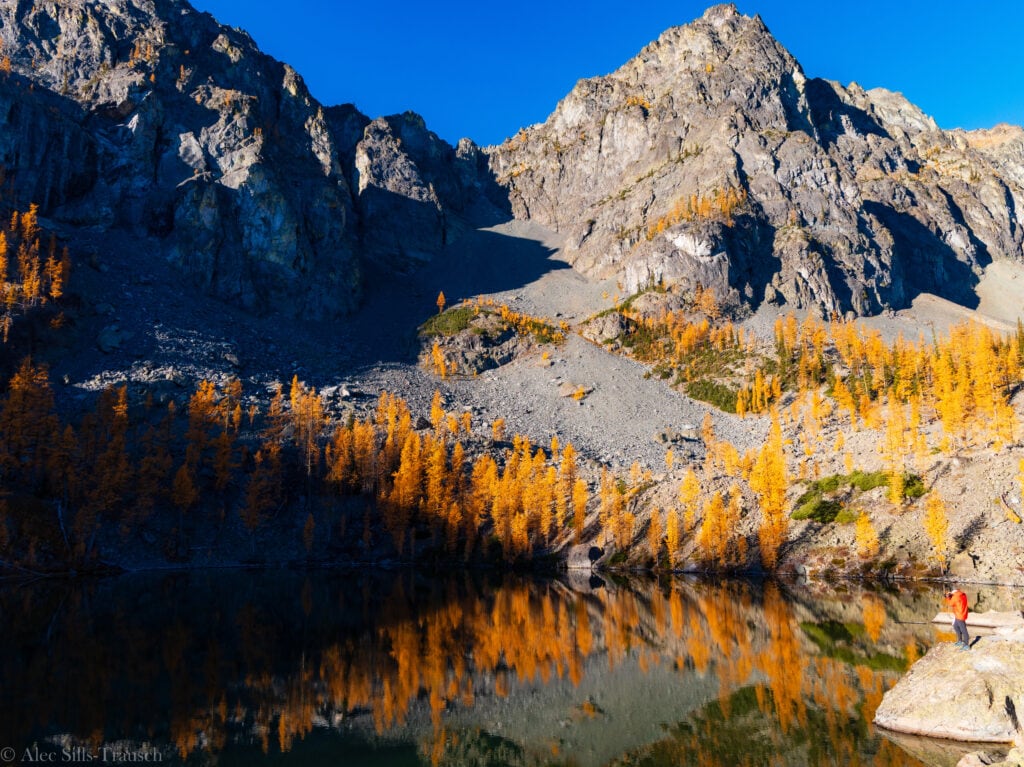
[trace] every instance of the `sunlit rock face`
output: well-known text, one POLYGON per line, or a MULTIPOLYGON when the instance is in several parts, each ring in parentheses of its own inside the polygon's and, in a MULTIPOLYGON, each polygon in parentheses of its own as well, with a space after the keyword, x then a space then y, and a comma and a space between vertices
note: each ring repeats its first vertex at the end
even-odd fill
POLYGON ((568 234, 568 251, 576 267, 589 274, 618 277, 627 293, 657 282, 714 288, 720 297, 864 314, 905 305, 922 290, 971 305, 978 273, 991 259, 1021 259, 1022 232, 1015 214, 1023 200, 1024 133, 1011 127, 984 132, 946 132, 899 94, 807 78, 796 60, 772 36, 759 17, 749 18, 724 4, 687 26, 670 29, 613 74, 580 81, 543 124, 532 126, 490 151, 494 170, 507 187, 516 215, 540 221, 568 234))
POLYGON ((1018 635, 982 637, 969 651, 962 651, 952 643, 939 644, 920 660, 899 683, 886 693, 874 719, 877 725, 894 731, 967 741, 1010 743, 1017 737, 1019 728, 1018 712, 1024 709, 1024 690, 1019 682, 1024 678, 1024 637, 1018 635))

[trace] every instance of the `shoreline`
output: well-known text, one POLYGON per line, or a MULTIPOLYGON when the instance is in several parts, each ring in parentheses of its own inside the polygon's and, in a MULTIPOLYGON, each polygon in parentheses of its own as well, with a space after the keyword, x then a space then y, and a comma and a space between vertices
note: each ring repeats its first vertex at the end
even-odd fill
POLYGON ((770 573, 760 569, 709 570, 689 569, 666 570, 636 567, 599 566, 590 568, 580 567, 539 567, 508 565, 501 563, 481 563, 451 567, 442 565, 390 560, 360 560, 344 562, 312 562, 296 560, 283 560, 278 562, 252 563, 217 563, 193 565, 157 565, 134 568, 114 565, 92 569, 74 569, 47 571, 30 571, 25 568, 0 566, 0 585, 48 580, 97 579, 136 575, 171 574, 225 571, 246 571, 259 572, 276 570, 305 571, 338 571, 373 570, 382 572, 413 571, 432 576, 448 576, 461 573, 492 573, 553 578, 572 575, 621 576, 657 579, 664 577, 750 581, 770 581, 784 584, 827 585, 854 583, 866 585, 941 584, 957 583, 974 586, 995 587, 1024 590, 1024 582, 981 580, 958 577, 912 577, 893 575, 870 576, 835 574, 825 577, 808 577, 805 573, 789 570, 770 573), (6 570, 21 571, 6 575, 6 570))

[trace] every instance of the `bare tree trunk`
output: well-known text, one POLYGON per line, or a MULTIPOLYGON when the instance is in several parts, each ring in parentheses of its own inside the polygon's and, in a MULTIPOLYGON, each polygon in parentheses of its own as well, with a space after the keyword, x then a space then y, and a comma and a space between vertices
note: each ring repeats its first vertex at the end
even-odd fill
POLYGON ((71 551, 68 535, 67 534, 63 516, 63 508, 64 506, 63 501, 58 501, 56 505, 56 511, 60 529, 68 552, 71 551))

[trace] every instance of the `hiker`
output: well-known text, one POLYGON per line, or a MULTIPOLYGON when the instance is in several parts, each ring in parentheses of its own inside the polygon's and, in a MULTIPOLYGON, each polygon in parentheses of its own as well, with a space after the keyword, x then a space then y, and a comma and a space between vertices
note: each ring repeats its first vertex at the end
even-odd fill
POLYGON ((970 649, 970 640, 966 624, 968 613, 967 595, 958 589, 945 592, 945 601, 955 616, 952 625, 957 637, 956 646, 963 650, 970 649))

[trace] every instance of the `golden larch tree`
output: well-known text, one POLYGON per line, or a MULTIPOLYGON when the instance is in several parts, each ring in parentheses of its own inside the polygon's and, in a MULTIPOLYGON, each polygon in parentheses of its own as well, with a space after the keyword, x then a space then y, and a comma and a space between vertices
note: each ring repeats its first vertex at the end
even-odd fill
POLYGON ((674 507, 667 510, 666 525, 666 546, 668 551, 669 561, 671 567, 673 557, 678 553, 680 546, 680 534, 679 515, 677 510, 674 507))
POLYGON ((54 408, 54 400, 46 366, 34 364, 31 358, 25 358, 9 383, 8 394, 0 409, 0 477, 6 482, 30 480, 37 481, 42 478, 48 454, 58 433, 59 425, 54 408))
POLYGON ((726 507, 720 492, 716 490, 704 505, 703 510, 703 521, 697 539, 698 548, 703 559, 717 565, 725 564, 728 545, 728 532, 725 526, 726 522, 726 507))
POLYGON ((185 463, 180 466, 173 479, 172 488, 172 499, 182 515, 195 505, 199 497, 190 467, 185 463))
POLYGON ((695 527, 699 500, 701 489, 696 475, 690 467, 684 476, 679 488, 678 497, 683 512, 684 530, 687 534, 692 533, 695 527))
POLYGON ((281 500, 281 476, 282 470, 280 445, 275 442, 265 442, 257 452, 254 458, 254 467, 247 486, 245 503, 240 510, 240 515, 245 526, 250 533, 250 540, 254 552, 256 531, 277 507, 281 500))
POLYGON ((889 399, 888 415, 885 436, 880 448, 883 454, 886 470, 889 480, 889 499, 893 504, 898 505, 902 504, 905 481, 904 479, 906 459, 909 453, 907 441, 905 412, 902 404, 892 394, 889 399))
POLYGON ((935 557, 943 567, 946 563, 948 543, 948 520, 945 503, 937 491, 931 490, 925 502, 925 512, 923 520, 923 526, 932 545, 935 557))
POLYGON ((870 559, 877 555, 880 546, 878 535, 870 518, 866 512, 862 511, 857 518, 856 522, 855 535, 856 545, 858 556, 863 559, 870 559))
POLYGON ((651 556, 656 562, 660 554, 662 543, 662 533, 661 510, 656 507, 651 513, 648 529, 648 545, 651 556))
POLYGON ((787 471, 780 423, 777 410, 773 406, 771 410, 771 425, 767 440, 760 450, 750 478, 751 489, 757 494, 762 517, 758 534, 762 561, 768 569, 775 568, 779 551, 785 541, 788 528, 785 497, 789 479, 787 471))
POLYGON ((577 478, 573 484, 572 489, 573 521, 573 526, 576 543, 581 542, 584 529, 588 500, 589 500, 586 482, 582 479, 577 478))
POLYGON ((446 414, 443 406, 443 402, 441 394, 439 390, 435 390, 431 403, 430 412, 430 421, 435 433, 440 434, 445 424, 445 418, 446 414))

